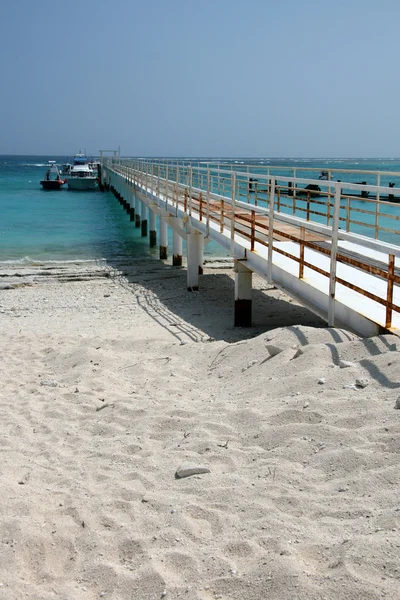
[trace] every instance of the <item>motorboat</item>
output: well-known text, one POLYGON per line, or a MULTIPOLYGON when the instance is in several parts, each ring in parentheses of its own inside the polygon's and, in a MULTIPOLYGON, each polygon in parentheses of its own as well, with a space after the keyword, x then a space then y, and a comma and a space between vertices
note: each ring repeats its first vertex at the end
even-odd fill
POLYGON ((96 173, 86 164, 72 166, 69 173, 66 178, 67 182, 68 188, 74 190, 92 190, 97 189, 98 185, 98 178, 96 173))
POLYGON ((60 190, 65 183, 66 183, 66 179, 62 179, 60 172, 56 164, 56 161, 48 161, 49 165, 46 171, 44 180, 39 181, 43 189, 48 190, 60 190))
POLYGON ((65 174, 68 188, 72 190, 93 190, 98 188, 98 180, 97 171, 93 169, 86 156, 84 153, 80 152, 74 156, 72 165, 68 164, 64 166, 63 174, 65 174))

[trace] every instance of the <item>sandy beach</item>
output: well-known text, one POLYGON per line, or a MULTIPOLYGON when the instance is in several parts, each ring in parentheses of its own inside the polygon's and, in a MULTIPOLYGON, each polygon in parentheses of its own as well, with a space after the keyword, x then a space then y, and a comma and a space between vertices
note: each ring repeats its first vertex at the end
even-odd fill
POLYGON ((400 340, 391 334, 365 339, 347 331, 327 328, 320 319, 259 278, 254 277, 254 328, 233 328, 233 272, 228 262, 207 263, 199 292, 186 292, 186 272, 153 259, 113 269, 103 264, 4 267, 0 270, 1 424, 0 599, 123 600, 265 600, 400 600, 400 410, 395 407, 400 394, 400 340))

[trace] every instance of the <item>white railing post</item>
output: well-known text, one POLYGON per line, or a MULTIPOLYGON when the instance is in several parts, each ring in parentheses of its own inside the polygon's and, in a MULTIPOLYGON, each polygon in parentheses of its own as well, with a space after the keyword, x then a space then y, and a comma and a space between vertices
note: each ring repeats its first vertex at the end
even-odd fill
POLYGON ((209 234, 209 230, 210 210, 210 187, 211 183, 210 178, 210 170, 208 167, 207 174, 207 197, 206 218, 206 235, 208 238, 209 234))
MULTIPOLYGON (((375 239, 379 239, 379 220, 380 204, 379 199, 380 201, 380 196, 379 191, 376 196, 375 209, 375 239)), ((381 186, 380 174, 377 174, 377 186, 381 186)))
POLYGON ((179 165, 177 161, 176 170, 176 207, 178 210, 179 196, 179 165))
POLYGON ((165 193, 166 199, 165 203, 165 207, 167 210, 168 200, 168 190, 169 176, 169 172, 168 163, 167 161, 166 168, 166 174, 165 178, 166 184, 165 193))
POLYGON ((157 167, 157 187, 156 192, 158 201, 158 205, 159 205, 160 195, 160 165, 158 162, 157 167))
POLYGON ((271 176, 270 183, 270 194, 269 198, 268 225, 268 271, 267 269, 268 277, 268 283, 272 284, 272 275, 273 253, 273 244, 274 222, 274 212, 275 208, 274 204, 275 198, 275 194, 276 178, 271 176))
POLYGON ((231 176, 231 253, 234 254, 234 246, 235 226, 235 217, 236 195, 236 174, 233 170, 231 176))
POLYGON ((330 271, 329 292, 328 315, 328 327, 334 327, 335 315, 335 300, 336 280, 337 258, 339 223, 341 195, 341 185, 336 184, 335 189, 334 212, 333 216, 332 229, 331 250, 330 271))
POLYGON ((191 216, 192 212, 192 165, 190 164, 188 168, 189 180, 189 216, 191 216))

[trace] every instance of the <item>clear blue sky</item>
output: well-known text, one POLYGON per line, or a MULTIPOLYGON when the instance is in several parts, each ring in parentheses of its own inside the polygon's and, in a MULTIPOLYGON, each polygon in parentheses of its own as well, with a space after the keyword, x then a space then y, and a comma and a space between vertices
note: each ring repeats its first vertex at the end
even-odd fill
POLYGON ((14 0, 2 3, 0 26, 0 126, 0 154, 73 154, 81 149, 96 155, 100 148, 120 148, 124 156, 368 157, 400 157, 400 87, 399 62, 400 0, 69 0, 14 0))

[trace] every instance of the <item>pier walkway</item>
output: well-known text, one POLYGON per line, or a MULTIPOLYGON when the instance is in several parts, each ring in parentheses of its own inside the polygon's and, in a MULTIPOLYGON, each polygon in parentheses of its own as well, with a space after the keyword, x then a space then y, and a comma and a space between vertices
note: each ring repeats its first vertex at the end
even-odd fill
POLYGON ((394 187, 400 180, 400 174, 378 172, 373 183, 369 182, 364 172, 348 172, 338 181, 333 171, 324 173, 324 179, 319 179, 317 173, 301 173, 251 167, 201 163, 189 164, 172 161, 101 159, 101 184, 112 189, 144 236, 150 234, 150 245, 156 245, 156 216, 159 220, 160 258, 166 259, 168 255, 168 225, 173 231, 173 264, 182 265, 182 240, 186 240, 187 260, 187 288, 197 291, 203 263, 203 249, 208 240, 213 240, 231 253, 235 266, 235 325, 251 326, 251 278, 254 271, 327 321, 329 326, 345 327, 364 335, 373 335, 386 330, 400 335, 400 248, 399 243, 400 199, 395 196, 394 187), (362 183, 351 181, 363 177, 362 183))

